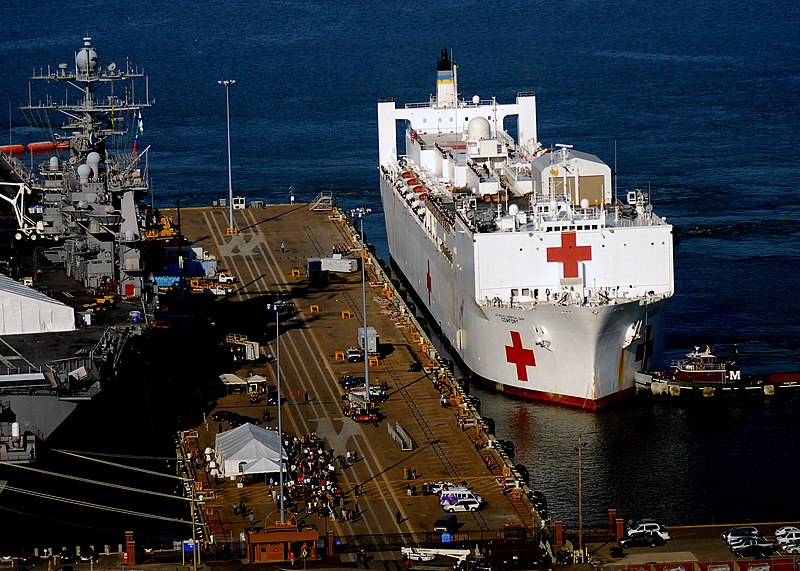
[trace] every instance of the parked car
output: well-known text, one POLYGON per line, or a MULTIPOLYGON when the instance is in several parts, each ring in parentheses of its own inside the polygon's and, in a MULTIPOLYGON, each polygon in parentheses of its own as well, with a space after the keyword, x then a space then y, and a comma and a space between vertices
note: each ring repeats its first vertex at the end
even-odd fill
POLYGON ((362 362, 364 359, 363 351, 357 347, 349 347, 346 352, 346 357, 348 362, 362 362))
POLYGON ((756 545, 750 545, 734 551, 736 557, 743 558, 768 559, 772 553, 772 549, 763 547, 756 545))
POLYGON ((776 535, 776 538, 779 545, 795 543, 800 542, 800 531, 791 531, 783 533, 781 536, 776 535))
POLYGON ((800 543, 790 543, 779 546, 786 554, 795 555, 800 554, 800 543))
POLYGON ((253 417, 247 416, 239 416, 237 419, 238 425, 242 425, 248 423, 256 425, 259 425, 262 421, 258 419, 253 417))
POLYGON ((472 498, 465 498, 452 501, 448 501, 442 504, 442 508, 446 511, 451 513, 458 512, 471 512, 479 510, 482 506, 482 503, 476 499, 472 498))
POLYGON ((666 540, 672 539, 670 533, 659 523, 653 520, 641 520, 626 528, 626 536, 629 538, 640 535, 658 535, 661 539, 666 540))
POLYGON ((776 529, 774 534, 777 540, 788 533, 795 532, 800 532, 800 528, 796 526, 792 525, 786 525, 776 528, 776 529))
POLYGON ((451 488, 456 486, 456 484, 452 482, 440 481, 429 483, 430 491, 433 494, 441 494, 442 490, 446 488, 451 488))
POLYGON ((732 551, 736 551, 745 547, 754 545, 765 548, 773 548, 773 543, 767 540, 762 536, 756 535, 753 536, 735 539, 729 544, 732 551))
POLYGON ((621 548, 626 549, 630 547, 641 546, 649 546, 654 548, 665 544, 667 541, 657 534, 651 534, 643 533, 621 539, 620 539, 618 543, 621 548))
POLYGON ((725 541, 730 544, 732 539, 746 537, 756 535, 760 535, 760 532, 756 526, 738 526, 732 528, 721 534, 721 538, 725 541))
POLYGON ((365 378, 361 376, 356 376, 345 374, 340 377, 339 382, 343 389, 349 389, 361 387, 365 386, 365 378))

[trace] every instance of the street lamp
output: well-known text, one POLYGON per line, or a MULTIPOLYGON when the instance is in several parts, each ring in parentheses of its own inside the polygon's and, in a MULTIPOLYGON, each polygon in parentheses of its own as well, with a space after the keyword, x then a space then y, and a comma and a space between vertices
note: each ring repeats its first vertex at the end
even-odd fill
POLYGON ((351 210, 351 217, 360 219, 360 227, 362 254, 361 266, 362 272, 362 292, 363 314, 363 338, 362 347, 364 360, 365 378, 365 394, 368 410, 370 407, 371 397, 369 379, 368 347, 367 326, 366 279, 365 267, 366 255, 366 243, 365 243, 363 222, 365 217, 371 213, 371 209, 364 207, 361 207, 351 210))
POLYGON ((575 448, 578 453, 578 490, 579 512, 579 550, 581 554, 581 562, 583 562, 584 555, 583 546, 583 529, 582 506, 582 450, 588 444, 581 441, 583 436, 579 435, 578 446, 575 448))
POLYGON ((231 145, 230 122, 230 116, 229 93, 230 86, 234 85, 237 81, 230 79, 222 79, 217 82, 224 86, 226 91, 226 108, 227 130, 227 146, 228 162, 229 210, 229 225, 227 231, 228 236, 238 234, 238 229, 234 226, 233 213, 232 177, 231 162, 231 145))
POLYGON ((281 306, 278 302, 274 304, 267 304, 266 309, 275 311, 276 341, 276 355, 277 371, 276 375, 277 391, 277 414, 279 442, 279 471, 280 517, 281 524, 285 523, 284 495, 283 458, 282 418, 281 410, 282 406, 281 397, 281 379, 280 356, 280 338, 279 321, 281 306))

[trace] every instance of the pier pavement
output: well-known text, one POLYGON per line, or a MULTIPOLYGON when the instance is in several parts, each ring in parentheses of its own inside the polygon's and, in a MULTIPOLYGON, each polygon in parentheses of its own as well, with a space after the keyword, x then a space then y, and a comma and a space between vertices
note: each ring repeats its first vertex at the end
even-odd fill
MULTIPOLYGON (((219 269, 233 272, 238 278, 233 295, 215 302, 228 305, 227 322, 216 324, 228 332, 248 335, 248 339, 260 341, 271 355, 276 355, 275 314, 264 307, 278 296, 293 300, 297 312, 280 320, 281 381, 285 400, 283 431, 298 436, 315 432, 338 454, 357 450, 358 461, 336 469, 345 495, 345 505, 359 512, 354 521, 336 521, 299 511, 297 518, 316 525, 321 533, 331 528, 339 538, 406 534, 424 534, 443 513, 435 496, 422 496, 422 482, 441 480, 466 483, 486 499, 486 508, 474 513, 459 513, 461 537, 474 539, 498 537, 506 523, 533 527, 532 506, 522 494, 505 493, 497 481, 502 476, 499 455, 493 448, 478 450, 487 436, 457 424, 458 400, 443 383, 439 387, 451 401, 445 409, 432 379, 437 366, 425 341, 409 322, 400 301, 392 292, 373 258, 367 263, 367 323, 379 333, 382 353, 380 362, 370 367, 370 383, 387 382, 389 399, 379 407, 384 418, 377 424, 359 424, 342 414, 342 393, 338 380, 342 374, 364 375, 364 362, 350 363, 336 359, 336 353, 357 344, 357 328, 363 324, 361 272, 332 274, 329 285, 309 286, 306 275, 307 258, 331 257, 335 245, 345 245, 360 255, 358 235, 337 211, 314 212, 304 203, 234 211, 238 235, 227 236, 228 210, 220 208, 181 209, 182 232, 193 245, 201 246, 219 259, 219 269), (387 424, 401 424, 417 445, 412 451, 403 451, 389 436, 387 424), (406 480, 405 469, 416 471, 416 480, 406 480), (416 486, 416 496, 407 495, 408 485, 416 486), (356 484, 362 488, 359 498, 353 494, 356 484), (491 470, 483 458, 492 458, 491 470)), ((256 527, 278 519, 277 507, 265 482, 240 488, 228 480, 216 486, 202 469, 197 476, 215 497, 207 505, 209 531, 216 538, 237 538, 250 522, 233 514, 232 503, 244 501, 254 513, 256 527)), ((252 404, 244 393, 220 397, 215 407, 262 419, 265 403, 252 404)), ((213 446, 218 424, 197 426, 198 449, 213 446)), ((275 362, 238 372, 264 374, 275 384, 277 366, 275 362)), ((276 425, 274 405, 269 426, 276 425)), ((164 210, 175 219, 177 213, 164 210)))

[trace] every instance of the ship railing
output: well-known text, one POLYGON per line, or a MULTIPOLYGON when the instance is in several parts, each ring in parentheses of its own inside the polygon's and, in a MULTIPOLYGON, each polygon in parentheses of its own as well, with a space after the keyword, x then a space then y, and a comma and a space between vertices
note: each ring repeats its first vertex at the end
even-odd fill
POLYGON ((683 360, 673 360, 671 363, 671 367, 689 371, 716 372, 722 372, 726 371, 726 367, 724 363, 697 363, 687 362, 683 360))

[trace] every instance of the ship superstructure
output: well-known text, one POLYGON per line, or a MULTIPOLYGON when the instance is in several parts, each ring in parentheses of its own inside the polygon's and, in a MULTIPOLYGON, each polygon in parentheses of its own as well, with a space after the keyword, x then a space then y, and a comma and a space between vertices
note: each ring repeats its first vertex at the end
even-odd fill
POLYGON ((21 110, 37 116, 48 115, 48 122, 55 121, 54 111, 65 119, 60 128, 66 134, 52 133, 56 148, 68 141, 68 157, 52 154, 34 173, 27 172, 21 162, 11 157, 2 157, 2 198, 12 206, 18 226, 16 239, 49 240, 54 244, 45 254, 52 261, 63 263, 67 274, 96 291, 112 291, 128 298, 138 298, 142 289, 144 235, 137 204, 148 191, 146 160, 147 149, 137 154, 131 129, 141 129, 141 110, 150 106, 147 79, 142 71, 127 64, 122 70, 114 61, 102 65, 89 37, 74 57, 74 64, 59 63, 58 68, 35 71, 31 78, 34 83, 43 82, 55 84, 59 93, 66 93, 63 100, 57 101, 50 96, 34 102, 32 95, 21 110))
POLYGON ((458 98, 457 67, 445 50, 437 62, 437 92, 428 101, 397 107, 394 101, 378 102, 378 124, 381 191, 391 258, 454 350, 470 371, 499 390, 531 398, 594 409, 634 390, 634 373, 663 358, 664 308, 674 291, 672 227, 653 212, 647 191, 626 191, 623 202, 613 198, 610 168, 596 156, 562 144, 546 149, 537 137, 535 94, 519 93, 514 104, 500 104, 494 99, 465 101, 458 98), (405 153, 398 150, 398 129, 404 130, 405 153), (504 126, 516 122, 516 139, 504 126))

